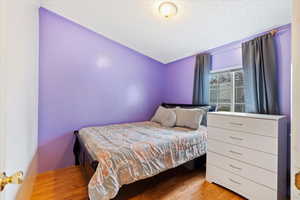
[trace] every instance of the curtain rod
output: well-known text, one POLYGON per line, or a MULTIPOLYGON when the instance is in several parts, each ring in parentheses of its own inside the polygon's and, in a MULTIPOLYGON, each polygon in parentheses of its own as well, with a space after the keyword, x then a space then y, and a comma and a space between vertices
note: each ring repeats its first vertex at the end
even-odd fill
POLYGON ((274 36, 275 35, 279 33, 284 32, 288 30, 287 28, 283 28, 285 29, 281 29, 277 30, 279 29, 274 29, 269 32, 274 36), (274 34, 274 35, 273 35, 273 34, 274 34))
POLYGON ((270 31, 271 35, 274 36, 278 33, 278 30, 276 29, 274 29, 270 31))
MULTIPOLYGON (((213 53, 211 53, 212 56, 220 54, 229 50, 241 49, 241 47, 238 43, 237 41, 237 44, 234 44, 236 45, 225 50, 217 50, 213 53), (236 46, 237 45, 239 46, 236 46)), ((277 33, 278 34, 282 32, 284 32, 288 30, 287 28, 282 28, 284 29, 274 29, 268 32, 270 32, 274 37, 277 33)), ((249 41, 247 40, 240 40, 242 41, 238 41, 240 42, 249 41)))

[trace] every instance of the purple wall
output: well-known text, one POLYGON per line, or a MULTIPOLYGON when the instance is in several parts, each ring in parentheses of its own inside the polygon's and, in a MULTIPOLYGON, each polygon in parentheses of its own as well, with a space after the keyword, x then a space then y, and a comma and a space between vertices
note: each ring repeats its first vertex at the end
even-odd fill
MULTIPOLYGON (((193 94, 193 85, 194 73, 195 55, 169 64, 165 67, 167 68, 166 83, 164 101, 168 102, 185 103, 191 103, 193 94)), ((291 25, 286 25, 278 28, 279 31, 276 36, 277 54, 278 54, 279 74, 278 78, 279 86, 279 97, 281 113, 290 117, 290 108, 291 95, 290 91, 291 85, 291 25)), ((226 68, 238 65, 242 65, 241 43, 259 35, 255 36, 251 37, 244 40, 235 42, 207 51, 208 53, 212 54, 212 65, 213 70, 226 68)))
POLYGON ((44 171, 68 166, 74 164, 72 152, 73 140, 72 131, 88 125, 99 125, 135 121, 141 121, 149 119, 157 105, 162 102, 165 69, 164 65, 140 54, 61 17, 41 7, 40 12, 40 44, 39 119, 39 165, 40 171, 44 171))

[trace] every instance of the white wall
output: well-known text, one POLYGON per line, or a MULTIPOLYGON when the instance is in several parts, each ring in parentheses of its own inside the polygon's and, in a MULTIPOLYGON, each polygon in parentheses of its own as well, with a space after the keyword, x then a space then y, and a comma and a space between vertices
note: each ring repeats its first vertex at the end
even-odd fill
POLYGON ((4 200, 20 199, 26 200, 31 190, 32 178, 35 173, 35 163, 37 152, 37 126, 38 74, 38 16, 39 0, 0 0, 0 65, 0 88, 0 122, 1 130, 0 137, 1 154, 0 169, 5 171, 10 175, 20 170, 26 172, 26 181, 21 187, 10 185, 6 188, 4 195, 4 200))
MULTIPOLYGON (((4 83, 3 77, 4 78, 2 71, 3 73, 4 59, 4 49, 5 45, 4 43, 5 41, 3 31, 1 31, 2 30, 5 19, 5 14, 4 9, 5 5, 3 0, 0 0, 0 136, 0 141, 4 140, 4 114, 3 110, 4 100, 4 87, 1 87, 4 83)), ((0 148, 0 173, 4 168, 4 151, 5 147, 4 144, 1 143, 0 148)), ((1 192, 0 194, 0 200, 1 198, 1 192)))
POLYGON ((293 7, 292 35, 292 66, 293 64, 292 71, 292 120, 291 124, 292 140, 292 158, 291 187, 292 191, 291 192, 291 199, 296 200, 300 200, 300 191, 295 188, 295 181, 294 177, 296 173, 300 171, 300 142, 299 144, 300 138, 300 99, 300 0, 294 0, 293 7))

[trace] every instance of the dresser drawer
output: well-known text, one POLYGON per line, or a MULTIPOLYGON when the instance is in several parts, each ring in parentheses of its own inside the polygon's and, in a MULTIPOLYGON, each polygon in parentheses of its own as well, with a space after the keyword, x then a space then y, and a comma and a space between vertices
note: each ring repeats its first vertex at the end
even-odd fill
POLYGON ((208 127, 215 127, 227 129, 232 130, 247 132, 262 135, 274 137, 278 137, 277 134, 277 121, 275 120, 270 120, 251 118, 247 117, 229 116, 225 116, 218 114, 208 114, 208 127))
POLYGON ((245 148, 218 141, 212 139, 208 139, 208 151, 213 152, 230 157, 231 158, 251 164, 255 166, 258 166, 265 169, 270 170, 274 172, 277 172, 277 156, 245 148))
POLYGON ((243 177, 251 180, 255 182, 277 190, 277 174, 254 166, 243 163, 238 161, 215 153, 209 152, 208 151, 207 158, 207 162, 209 165, 213 165, 230 172, 243 177))
POLYGON ((218 128, 213 127, 209 127, 208 130, 208 137, 209 139, 213 139, 225 142, 246 147, 260 151, 266 152, 269 153, 276 155, 278 154, 278 143, 277 145, 278 140, 277 138, 261 136, 253 134, 251 134, 240 132, 229 130, 218 128))
POLYGON ((243 178, 221 169, 212 165, 208 165, 207 172, 207 176, 209 181, 212 181, 225 187, 235 192, 240 194, 245 197, 252 200, 276 200, 277 198, 277 192, 273 190, 263 186, 255 183, 249 180, 243 178))

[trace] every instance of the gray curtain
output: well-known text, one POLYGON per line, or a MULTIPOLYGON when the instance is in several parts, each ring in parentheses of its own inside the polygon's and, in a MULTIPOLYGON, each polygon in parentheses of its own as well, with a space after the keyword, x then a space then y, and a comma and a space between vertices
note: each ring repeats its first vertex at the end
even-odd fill
POLYGON ((193 100, 193 104, 209 104, 209 74, 211 67, 211 55, 207 54, 200 54, 196 56, 195 72, 194 79, 194 83, 193 100))
POLYGON ((246 112, 266 114, 279 114, 278 102, 277 69, 277 64, 275 44, 274 36, 270 33, 271 34, 264 35, 242 44, 243 65, 245 78, 245 94, 246 112))

